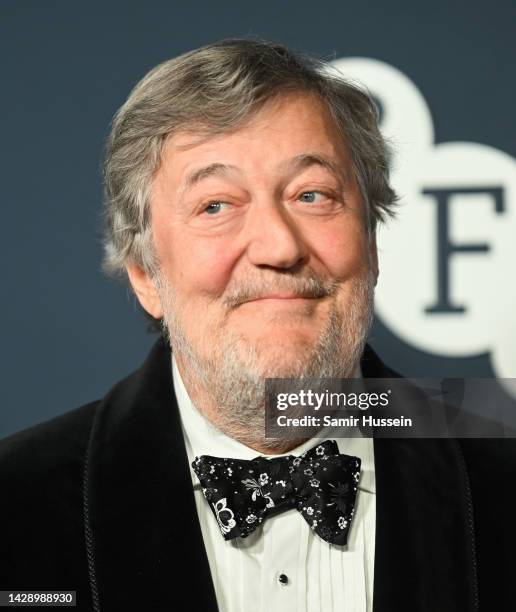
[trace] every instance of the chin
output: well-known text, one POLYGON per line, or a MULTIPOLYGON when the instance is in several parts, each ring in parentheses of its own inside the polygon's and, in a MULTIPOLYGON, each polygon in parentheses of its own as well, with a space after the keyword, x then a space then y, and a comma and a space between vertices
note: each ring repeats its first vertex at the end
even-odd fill
POLYGON ((276 343, 264 354, 261 350, 255 362, 255 370, 261 378, 296 378, 302 376, 304 365, 311 357, 313 349, 313 345, 307 346, 301 343, 291 344, 287 346, 276 343))

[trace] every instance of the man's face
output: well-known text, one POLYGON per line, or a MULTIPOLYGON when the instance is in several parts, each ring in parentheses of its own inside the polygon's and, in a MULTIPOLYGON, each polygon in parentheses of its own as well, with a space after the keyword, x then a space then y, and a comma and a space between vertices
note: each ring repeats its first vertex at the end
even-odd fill
POLYGON ((151 200, 152 233, 159 266, 158 300, 150 307, 142 300, 143 305, 156 317, 165 317, 177 359, 190 359, 200 375, 233 367, 233 379, 243 368, 247 377, 319 375, 350 376, 369 326, 372 303, 372 292, 377 274, 375 245, 366 232, 366 214, 348 151, 322 103, 308 94, 289 94, 269 104, 245 126, 233 132, 200 140, 198 133, 178 133, 169 138, 164 147, 161 166, 154 179, 151 200), (323 351, 333 353, 322 357, 339 365, 332 369, 318 367, 323 351))

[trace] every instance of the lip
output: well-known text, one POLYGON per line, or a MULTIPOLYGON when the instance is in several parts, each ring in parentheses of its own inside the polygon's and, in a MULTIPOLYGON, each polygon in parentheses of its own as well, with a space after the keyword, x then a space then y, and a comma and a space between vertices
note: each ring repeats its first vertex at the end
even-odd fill
POLYGON ((277 301, 292 302, 309 300, 316 299, 308 296, 303 296, 288 294, 268 294, 270 295, 261 296, 247 301, 246 303, 249 303, 257 301, 277 301))

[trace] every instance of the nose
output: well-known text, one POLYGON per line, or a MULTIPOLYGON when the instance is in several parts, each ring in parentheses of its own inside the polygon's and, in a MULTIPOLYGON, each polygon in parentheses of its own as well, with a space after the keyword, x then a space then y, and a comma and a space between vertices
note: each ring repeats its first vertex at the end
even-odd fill
POLYGON ((301 230, 287 211, 274 201, 258 202, 250 209, 246 223, 246 229, 248 237, 247 255, 251 263, 257 266, 290 269, 302 263, 307 259, 308 249, 302 235, 301 230))

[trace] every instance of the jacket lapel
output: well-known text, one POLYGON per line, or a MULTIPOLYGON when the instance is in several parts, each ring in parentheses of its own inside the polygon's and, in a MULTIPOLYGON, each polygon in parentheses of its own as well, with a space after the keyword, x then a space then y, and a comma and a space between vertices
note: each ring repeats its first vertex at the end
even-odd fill
MULTIPOLYGON (((471 502, 466 470, 460 447, 456 439, 397 439, 375 438, 374 444, 376 483, 376 529, 374 583, 374 612, 406 611, 433 612, 472 611, 477 609, 474 532, 471 511, 471 502)), ((368 347, 362 361, 362 371, 366 377, 383 378, 400 376, 384 365, 368 347)))
POLYGON ((116 386, 103 400, 98 410, 92 430, 88 463, 86 469, 85 508, 91 528, 90 577, 98 593, 98 601, 102 610, 162 610, 189 609, 194 601, 195 608, 204 611, 217 610, 215 594, 197 515, 188 463, 172 381, 170 351, 161 338, 141 368, 116 386))
POLYGON ((476 610, 476 589, 473 529, 470 520, 467 492, 460 458, 457 454, 458 447, 454 440, 438 439, 375 439, 375 459, 377 510, 374 585, 374 612, 410 610, 421 612, 476 610))

